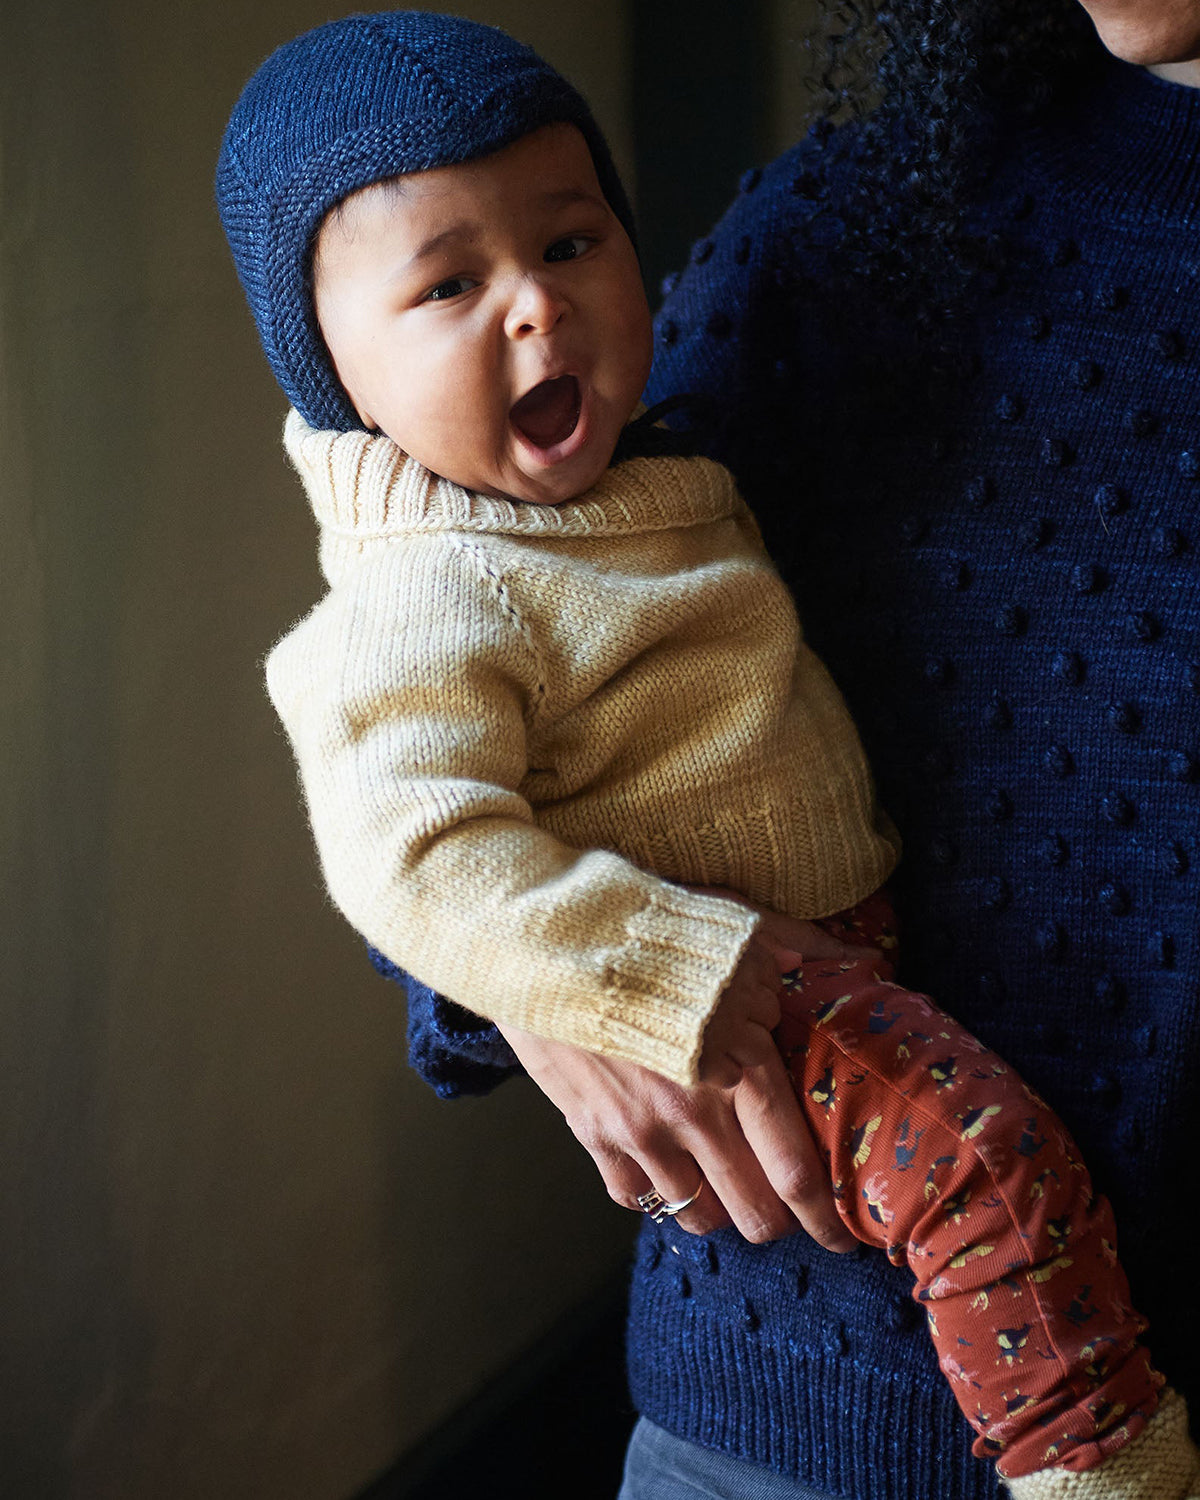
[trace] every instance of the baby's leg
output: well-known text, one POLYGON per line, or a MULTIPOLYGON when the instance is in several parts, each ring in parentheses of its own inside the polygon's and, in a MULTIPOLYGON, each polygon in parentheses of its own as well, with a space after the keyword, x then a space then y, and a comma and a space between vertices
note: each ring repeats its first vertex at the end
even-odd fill
MULTIPOLYGON (((1113 1216, 1106 1199, 1094 1196, 1088 1174, 1065 1128, 1036 1094, 997 1057, 927 999, 891 983, 892 965, 887 961, 808 964, 786 979, 779 1043, 814 1136, 828 1157, 840 1214, 855 1236, 910 1267, 940 1360, 961 1408, 979 1433, 973 1452, 998 1458, 1001 1473, 1014 1477, 1052 1466, 1090 1469, 1134 1438, 1154 1411, 1162 1382, 1137 1341, 1146 1324, 1130 1305, 1127 1281, 1116 1257, 1113 1216)), ((841 934, 850 920, 861 939, 894 947, 886 901, 876 896, 837 922, 841 934)))

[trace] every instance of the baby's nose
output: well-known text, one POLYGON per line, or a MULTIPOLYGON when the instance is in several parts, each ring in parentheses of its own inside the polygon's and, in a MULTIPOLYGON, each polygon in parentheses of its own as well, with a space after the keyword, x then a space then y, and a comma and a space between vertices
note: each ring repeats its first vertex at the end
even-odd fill
POLYGON ((550 332, 566 313, 566 301, 546 279, 530 275, 522 278, 514 293, 506 318, 506 332, 510 338, 521 338, 529 335, 550 332))

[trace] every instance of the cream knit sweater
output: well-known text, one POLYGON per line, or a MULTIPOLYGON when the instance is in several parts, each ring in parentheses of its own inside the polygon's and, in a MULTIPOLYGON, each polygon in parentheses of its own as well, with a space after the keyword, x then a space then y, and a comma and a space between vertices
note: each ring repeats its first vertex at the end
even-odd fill
POLYGON ((852 905, 883 883, 897 860, 896 836, 877 815, 865 757, 838 690, 803 641, 789 595, 766 558, 756 528, 727 471, 704 459, 634 459, 609 470, 591 492, 558 508, 512 503, 470 493, 431 474, 380 435, 312 431, 292 412, 284 436, 321 528, 321 561, 330 592, 270 653, 268 691, 293 743, 329 893, 353 925, 395 963, 482 1016, 647 1066, 679 1082, 695 1081, 703 1029, 757 921, 738 903, 681 889, 683 883, 725 886, 796 917, 819 917, 852 905))

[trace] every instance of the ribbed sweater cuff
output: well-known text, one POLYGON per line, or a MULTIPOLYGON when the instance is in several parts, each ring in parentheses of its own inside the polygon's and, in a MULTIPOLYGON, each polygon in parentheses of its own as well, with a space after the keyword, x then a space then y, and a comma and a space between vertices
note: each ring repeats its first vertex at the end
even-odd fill
POLYGON ((1163 1392, 1157 1412, 1136 1439, 1105 1462, 1084 1472, 1071 1472, 1061 1469, 1044 1469, 1023 1477, 1004 1480, 1014 1500, 1200 1500, 1200 1455, 1189 1437, 1186 1402, 1169 1388, 1163 1392))
POLYGON ((628 940, 612 959, 606 976, 610 1000, 602 1025, 605 1052, 615 1051, 684 1086, 697 1082, 704 1028, 732 975, 759 920, 757 913, 734 901, 699 894, 677 887, 667 886, 627 922, 628 940))

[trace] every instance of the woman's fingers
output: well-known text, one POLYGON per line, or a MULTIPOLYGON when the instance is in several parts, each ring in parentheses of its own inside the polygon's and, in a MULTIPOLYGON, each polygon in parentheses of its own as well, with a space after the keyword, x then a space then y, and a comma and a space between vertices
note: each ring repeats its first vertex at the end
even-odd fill
POLYGON ((674 1216, 675 1223, 688 1232, 695 1235, 703 1235, 731 1226, 733 1222, 727 1210, 705 1179, 699 1197, 693 1205, 674 1216))
POLYGON ((749 1148, 776 1196, 790 1209, 804 1230, 815 1240, 831 1251, 845 1252, 857 1244, 837 1214, 829 1174, 811 1136, 778 1054, 773 1052, 757 1068, 747 1069, 734 1092, 735 1112, 749 1148))
MULTIPOLYGON (((632 1063, 607 1058, 505 1025, 502 1030, 533 1080, 563 1114, 569 1127, 594 1161, 610 1197, 624 1207, 641 1212, 637 1198, 654 1187, 671 1201, 682 1201, 694 1192, 702 1171, 679 1137, 696 1118, 705 1089, 683 1089, 632 1063)), ((678 1216, 679 1225, 694 1233, 708 1233, 731 1222, 719 1199, 707 1185, 698 1201, 678 1216)))
POLYGON ((706 1234, 731 1224, 730 1217, 704 1177, 699 1166, 691 1157, 676 1153, 670 1160, 647 1153, 645 1161, 641 1163, 625 1153, 589 1148, 610 1196, 621 1206, 640 1212, 646 1211, 638 1199, 651 1192, 657 1192, 669 1203, 682 1203, 700 1192, 689 1205, 672 1216, 680 1227, 694 1234, 706 1234))
MULTIPOLYGON (((755 1244, 784 1237, 797 1231, 797 1220, 773 1187, 737 1124, 731 1108, 728 1117, 713 1121, 711 1135, 693 1144, 694 1153, 713 1195, 743 1237, 755 1244)), ((731 1106, 734 1091, 721 1091, 731 1106)), ((692 1229, 690 1222, 683 1226, 692 1229)))
POLYGON ((760 1242, 794 1232, 796 1224, 789 1210, 778 1198, 748 1146, 735 1116, 731 1090, 699 1086, 684 1090, 662 1080, 662 1091, 646 1118, 632 1120, 625 1151, 614 1149, 602 1171, 607 1183, 616 1181, 625 1195, 632 1191, 632 1202, 652 1187, 670 1202, 683 1202, 702 1184, 701 1197, 674 1217, 677 1224, 690 1233, 703 1234, 732 1223, 746 1238, 760 1242))
MULTIPOLYGON (((674 1152, 682 1148, 703 1176, 707 1189, 695 1213, 691 1208, 678 1216, 680 1226, 694 1233, 717 1227, 715 1210, 748 1240, 758 1244, 796 1232, 798 1219, 777 1192, 743 1129, 736 1105, 743 1075, 740 1071, 737 1088, 721 1088, 702 1085, 685 1090, 666 1083, 657 1102, 655 1125, 649 1137, 634 1147, 633 1154, 651 1177, 669 1171, 674 1152)), ((762 1081, 758 1091, 766 1097, 773 1086, 781 1084, 793 1106, 776 1132, 774 1142, 782 1147, 790 1127, 798 1126, 797 1145, 815 1154, 781 1065, 778 1077, 762 1081)), ((777 1056, 769 1036, 763 1033, 767 1055, 777 1056)))
POLYGON ((504 1033, 536 1083, 563 1113, 570 1128, 595 1161, 611 1198, 626 1207, 637 1207, 637 1197, 653 1187, 674 1202, 691 1196, 701 1173, 707 1185, 698 1201, 678 1215, 677 1223, 692 1233, 705 1233, 732 1222, 747 1239, 759 1243, 795 1232, 798 1222, 828 1248, 848 1248, 851 1243, 837 1220, 830 1188, 773 1042, 732 1088, 682 1087, 630 1062, 600 1056, 505 1026, 504 1033))

